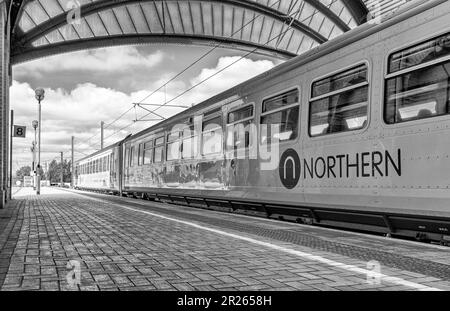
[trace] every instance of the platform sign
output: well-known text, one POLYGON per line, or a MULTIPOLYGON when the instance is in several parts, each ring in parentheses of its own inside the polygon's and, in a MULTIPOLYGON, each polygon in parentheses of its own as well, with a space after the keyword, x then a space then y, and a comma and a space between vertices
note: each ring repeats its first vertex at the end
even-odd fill
POLYGON ((18 126, 14 125, 13 133, 13 137, 21 138, 25 138, 26 136, 26 126, 18 126))
POLYGON ((32 187, 33 185, 33 177, 29 176, 24 176, 24 180, 23 181, 24 187, 32 187))

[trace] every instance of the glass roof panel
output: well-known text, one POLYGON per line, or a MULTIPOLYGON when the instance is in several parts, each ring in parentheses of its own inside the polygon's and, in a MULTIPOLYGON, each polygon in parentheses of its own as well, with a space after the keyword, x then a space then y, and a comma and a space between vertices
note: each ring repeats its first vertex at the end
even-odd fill
POLYGON ((132 19, 138 33, 150 33, 150 30, 145 16, 141 6, 138 4, 128 5, 128 9, 130 13, 132 19))
POLYGON ((60 31, 66 41, 75 40, 80 38, 75 29, 72 25, 66 25, 62 27, 61 26, 60 31))
POLYGON ((177 2, 167 2, 166 10, 166 19, 168 19, 174 33, 184 34, 184 31, 182 22, 181 18, 182 18, 179 13, 179 8, 178 10, 177 2))
POLYGON ((38 25, 50 18, 43 8, 39 1, 33 1, 28 4, 25 8, 26 13, 28 14, 33 21, 34 22, 38 25))
POLYGON ((103 23, 98 14, 93 14, 91 15, 85 17, 87 18, 85 18, 91 29, 94 35, 94 36, 98 37, 99 36, 107 36, 109 35, 103 23))
POLYGON ((184 33, 188 34, 192 34, 194 33, 193 28, 192 18, 189 7, 189 3, 187 2, 178 2, 180 13, 180 17, 181 15, 183 25, 184 33))
POLYGON ((122 30, 123 30, 124 34, 135 34, 136 30, 133 24, 128 11, 127 10, 126 6, 121 7, 113 8, 113 11, 115 15, 116 16, 122 30))
POLYGON ((28 14, 24 14, 20 21, 19 26, 24 32, 26 32, 31 29, 35 27, 36 24, 32 21, 28 14))
POLYGON ((110 8, 109 10, 103 11, 99 13, 100 19, 102 20, 106 27, 108 32, 111 36, 123 34, 123 33, 117 20, 112 10, 110 8))
POLYGON ((153 2, 149 3, 142 4, 142 9, 143 7, 144 14, 150 26, 150 29, 152 33, 163 33, 163 31, 161 19, 157 10, 156 9, 156 3, 153 2))
POLYGON ((62 13, 64 13, 64 9, 63 8, 57 0, 48 0, 44 1, 40 1, 41 4, 44 9, 49 16, 52 17, 56 16, 62 13))

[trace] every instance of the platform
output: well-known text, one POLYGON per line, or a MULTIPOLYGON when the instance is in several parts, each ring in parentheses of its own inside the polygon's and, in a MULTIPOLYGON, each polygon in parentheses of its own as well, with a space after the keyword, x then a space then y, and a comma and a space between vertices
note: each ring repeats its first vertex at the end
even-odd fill
POLYGON ((31 290, 201 290, 211 291, 268 290, 308 291, 339 290, 450 290, 450 248, 358 233, 348 232, 215 211, 170 205, 134 199, 52 188, 43 188, 41 197, 35 196, 30 188, 16 189, 15 198, 6 209, 0 211, 0 285, 2 291, 31 290), (71 263, 79 262, 80 282, 69 283, 67 275, 75 271, 71 263))

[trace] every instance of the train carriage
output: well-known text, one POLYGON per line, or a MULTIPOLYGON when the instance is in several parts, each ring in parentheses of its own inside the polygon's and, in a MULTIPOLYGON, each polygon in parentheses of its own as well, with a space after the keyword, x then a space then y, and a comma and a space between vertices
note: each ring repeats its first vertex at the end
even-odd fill
POLYGON ((302 55, 125 140, 119 147, 123 160, 116 168, 121 179, 120 191, 176 203, 262 211, 270 216, 316 224, 366 230, 398 235, 440 240, 450 239, 450 129, 450 2, 441 0, 415 2, 379 24, 372 22, 359 27, 302 55))
POLYGON ((94 190, 97 191, 115 193, 120 193, 120 179, 118 167, 121 165, 120 158, 121 149, 119 143, 111 146, 78 161, 75 166, 74 187, 78 189, 94 190))

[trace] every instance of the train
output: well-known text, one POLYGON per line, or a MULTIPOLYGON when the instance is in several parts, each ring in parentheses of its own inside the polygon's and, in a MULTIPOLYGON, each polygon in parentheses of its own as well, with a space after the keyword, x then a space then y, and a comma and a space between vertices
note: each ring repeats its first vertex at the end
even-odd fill
POLYGON ((450 2, 442 0, 415 0, 395 13, 380 20, 373 20, 251 79, 200 103, 174 116, 80 160, 76 164, 74 183, 75 188, 204 208, 215 208, 230 211, 248 211, 274 218, 307 224, 346 229, 445 243, 450 242, 450 56, 450 2))

